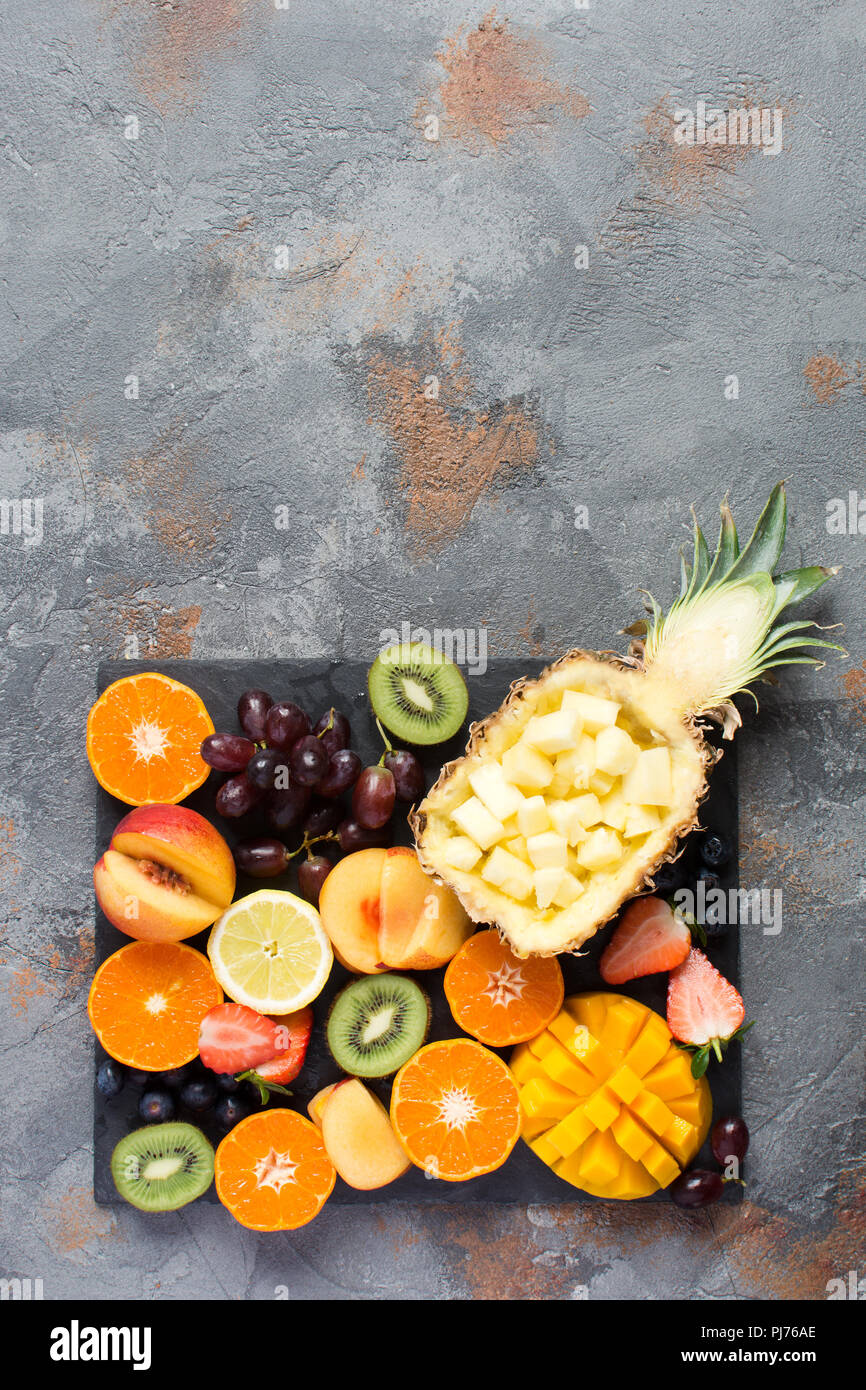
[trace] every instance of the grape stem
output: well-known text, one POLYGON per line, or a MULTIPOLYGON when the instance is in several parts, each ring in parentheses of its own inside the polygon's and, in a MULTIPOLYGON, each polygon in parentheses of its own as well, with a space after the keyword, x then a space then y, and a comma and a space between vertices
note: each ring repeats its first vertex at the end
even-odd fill
POLYGON ((314 857, 311 852, 312 846, 324 841, 334 841, 339 838, 337 832, 333 831, 314 836, 305 835, 301 844, 293 851, 287 851, 287 860, 291 860, 305 850, 307 851, 307 858, 310 859, 314 857))
POLYGON ((335 711, 333 705, 329 710, 329 715, 328 722, 324 727, 316 736, 317 738, 321 739, 325 733, 333 729, 334 727, 334 717, 335 711))
POLYGON ((385 757, 389 753, 394 751, 393 747, 387 736, 380 720, 376 716, 375 721, 381 737, 385 745, 385 749, 376 766, 383 766, 385 757))

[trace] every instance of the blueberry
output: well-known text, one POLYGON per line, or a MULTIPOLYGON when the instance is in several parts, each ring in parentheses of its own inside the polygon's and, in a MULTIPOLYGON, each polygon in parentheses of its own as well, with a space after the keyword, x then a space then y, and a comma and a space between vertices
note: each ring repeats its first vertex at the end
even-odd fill
POLYGON ((188 1065, 159 1073, 158 1078, 161 1083, 169 1088, 176 1089, 184 1085, 190 1078, 190 1070, 188 1065))
POLYGON ((213 1081, 206 1080, 188 1082, 180 1091, 180 1099, 183 1105, 196 1112, 202 1112, 211 1108, 216 1101, 218 1094, 217 1088, 213 1081))
POLYGON ((718 875, 711 869, 705 866, 700 868, 697 874, 697 880, 704 882, 706 894, 720 886, 720 880, 718 875))
POLYGON ((666 896, 684 885, 684 872, 678 863, 672 862, 661 865, 661 866, 654 876, 654 891, 657 895, 666 896))
POLYGON ((97 1072, 97 1087, 101 1094, 108 1099, 115 1097, 123 1087, 126 1075, 125 1069, 121 1064, 110 1058, 102 1063, 97 1072))
POLYGON ((154 1072, 130 1068, 126 1072, 126 1078, 129 1084, 135 1087, 143 1087, 148 1085, 156 1079, 156 1075, 154 1072))
POLYGON ((234 1095, 225 1095, 218 1102, 215 1108, 214 1116, 217 1123, 222 1129, 229 1130, 239 1121, 244 1118, 250 1113, 248 1107, 234 1095))
POLYGON ((143 1092, 139 1102, 138 1110, 141 1118, 147 1123, 165 1123, 172 1120, 175 1114, 175 1104, 174 1099, 168 1091, 164 1090, 151 1089, 143 1092))
POLYGON ((704 864, 711 869, 718 869, 728 863, 731 857, 731 847, 727 839, 719 833, 709 832, 701 840, 699 846, 699 852, 704 864))
POLYGON ((229 1073, 217 1074, 212 1078, 221 1092, 225 1094, 232 1094, 238 1091, 241 1084, 233 1074, 229 1073))

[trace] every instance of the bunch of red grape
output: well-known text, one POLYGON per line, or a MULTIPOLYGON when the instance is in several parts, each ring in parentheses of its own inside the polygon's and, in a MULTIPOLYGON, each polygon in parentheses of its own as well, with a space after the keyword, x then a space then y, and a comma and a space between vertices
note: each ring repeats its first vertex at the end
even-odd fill
POLYGON ((275 702, 263 689, 249 689, 240 696, 237 709, 242 734, 214 733, 201 742, 201 757, 211 767, 229 775, 216 794, 215 809, 223 818, 238 819, 260 806, 277 836, 300 830, 303 837, 300 847, 291 853, 281 837, 256 837, 239 843, 234 852, 239 871, 254 877, 272 877, 284 872, 295 855, 306 849, 307 856, 298 869, 300 891, 307 900, 317 905, 320 889, 333 864, 324 854, 312 854, 312 846, 328 840, 347 853, 364 848, 390 845, 393 835, 391 820, 396 802, 415 803, 426 791, 423 767, 412 752, 392 749, 388 741, 380 763, 365 767, 359 755, 350 748, 351 729, 347 717, 332 707, 313 724, 305 711, 292 701, 275 702), (340 798, 351 790, 349 812, 340 798))

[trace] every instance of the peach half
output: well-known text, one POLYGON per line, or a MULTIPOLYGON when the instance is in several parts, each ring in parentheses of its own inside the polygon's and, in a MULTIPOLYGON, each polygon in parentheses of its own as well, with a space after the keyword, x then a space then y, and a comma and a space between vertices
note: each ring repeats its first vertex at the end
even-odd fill
POLYGON ((371 1190, 390 1184, 408 1170, 410 1164, 393 1130, 388 1112, 376 1096, 359 1080, 352 1078, 336 1084, 325 1098, 320 1110, 322 1138, 329 1157, 340 1176, 349 1186, 361 1190, 371 1190))
POLYGON ((412 970, 435 969, 449 962, 473 931, 473 924, 454 893, 429 877, 421 867, 414 849, 394 847, 387 850, 381 878, 378 943, 381 961, 391 969, 412 970))
POLYGON ((164 942, 185 940, 212 925, 231 903, 237 877, 232 853, 220 833, 200 814, 182 805, 157 803, 136 808, 119 822, 108 849, 94 868, 94 887, 99 905, 110 922, 119 930, 136 939, 164 942))

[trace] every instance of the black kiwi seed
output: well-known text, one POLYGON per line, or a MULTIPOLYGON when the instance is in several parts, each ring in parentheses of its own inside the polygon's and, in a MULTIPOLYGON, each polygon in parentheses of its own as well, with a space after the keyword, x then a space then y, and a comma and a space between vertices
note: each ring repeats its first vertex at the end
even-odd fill
POLYGON ((121 1139, 112 1153, 111 1172, 118 1191, 127 1202, 144 1211, 168 1211, 180 1208, 203 1194, 211 1184, 214 1174, 214 1150, 202 1132, 194 1126, 183 1122, 169 1122, 136 1130, 121 1139))
POLYGON ((330 1011, 326 1028, 327 1043, 336 1062, 345 1071, 354 1076, 372 1078, 388 1076, 395 1072, 423 1045, 429 1029, 431 1013, 429 997, 413 980, 397 974, 382 974, 354 980, 336 996, 330 1011))
POLYGON ((399 739, 417 745, 430 745, 443 742, 457 732, 465 719, 468 707, 468 691, 460 670, 447 656, 425 643, 396 644, 379 654, 368 675, 368 691, 374 712, 386 727, 399 739))

